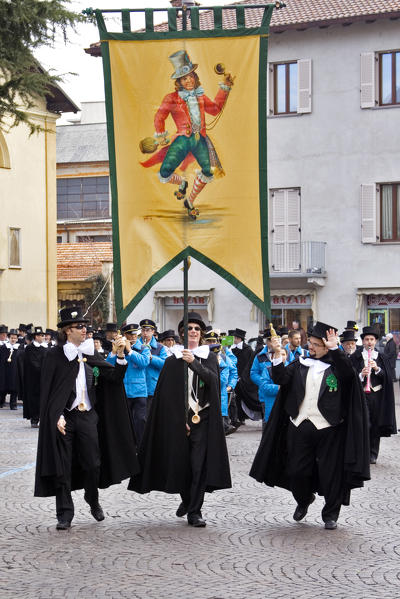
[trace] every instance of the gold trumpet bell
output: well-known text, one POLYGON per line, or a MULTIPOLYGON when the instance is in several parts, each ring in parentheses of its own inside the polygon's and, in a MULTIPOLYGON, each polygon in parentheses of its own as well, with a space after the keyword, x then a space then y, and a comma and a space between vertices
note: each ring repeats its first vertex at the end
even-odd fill
POLYGON ((224 63, 218 63, 214 65, 214 71, 217 75, 221 75, 222 76, 226 74, 225 71, 225 67, 224 63))

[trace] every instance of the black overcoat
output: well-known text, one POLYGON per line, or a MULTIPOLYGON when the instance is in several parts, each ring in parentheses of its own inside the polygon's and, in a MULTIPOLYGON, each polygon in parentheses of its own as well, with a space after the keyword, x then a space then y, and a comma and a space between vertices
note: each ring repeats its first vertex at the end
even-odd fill
POLYGON ((33 342, 24 349, 23 364, 24 381, 23 406, 23 416, 25 419, 38 418, 40 410, 40 390, 42 366, 45 357, 49 349, 42 346, 36 347, 33 342))
MULTIPOLYGON (((351 489, 363 486, 363 482, 370 479, 370 465, 368 413, 365 398, 359 380, 344 352, 337 350, 328 352, 325 360, 332 365, 324 371, 318 406, 327 420, 333 425, 337 416, 344 421, 344 444, 343 478, 344 484, 342 502, 345 506, 349 504, 351 489), (329 391, 326 379, 330 374, 334 374, 338 382, 337 391, 329 391), (330 408, 329 402, 335 403, 336 407, 330 408)), ((305 384, 308 368, 296 360, 286 367, 289 378, 288 383, 281 386, 265 428, 249 475, 271 487, 278 486, 291 490, 290 480, 287 475, 287 433, 290 413, 294 418, 298 413, 298 408, 304 396, 305 384), (298 406, 296 411, 294 405, 298 406)), ((315 475, 314 490, 319 491, 318 479, 315 475)), ((272 377, 275 369, 271 367, 272 377)))
MULTIPOLYGON (((377 365, 381 368, 381 376, 378 381, 383 385, 381 400, 379 406, 380 407, 378 416, 377 429, 380 437, 386 437, 397 434, 397 428, 395 412, 395 403, 393 383, 391 369, 386 357, 382 353, 378 352, 378 356, 376 360, 377 365)), ((363 349, 361 346, 349 357, 357 373, 360 373, 364 366, 364 361, 362 353, 363 349)))
MULTIPOLYGON (((99 415, 98 433, 101 459, 99 488, 104 488, 117 483, 137 473, 139 468, 137 458, 133 430, 129 414, 123 382, 126 366, 109 364, 95 351, 94 356, 86 356, 85 370, 87 387, 90 400, 99 415), (94 366, 98 368, 99 376, 95 376, 94 366)), ((76 383, 79 367, 78 359, 70 361, 66 358, 62 346, 57 346, 48 352, 43 367, 43 374, 41 384, 41 405, 39 434, 36 469, 35 496, 46 496, 55 495, 57 488, 65 482, 66 474, 62 460, 62 454, 60 450, 61 434, 57 428, 57 423, 72 393, 75 393, 76 383)), ((72 470, 72 490, 83 487, 83 474, 75 458, 72 470)))
POLYGON ((7 348, 7 354, 5 362, 5 391, 8 393, 17 393, 19 388, 18 379, 18 362, 23 354, 24 350, 23 345, 19 344, 19 347, 14 349, 11 354, 11 348, 7 348))
MULTIPOLYGON (((171 355, 165 362, 159 377, 138 456, 142 472, 130 481, 128 489, 141 493, 145 493, 155 490, 170 493, 178 493, 186 491, 190 480, 190 465, 189 442, 186 432, 186 416, 184 390, 184 361, 171 355)), ((217 489, 231 488, 230 470, 221 412, 219 369, 216 355, 211 352, 206 359, 196 360, 188 366, 194 371, 193 385, 196 389, 197 376, 205 385, 199 385, 199 399, 201 406, 209 401, 209 409, 206 469, 206 490, 210 492, 217 489)), ((196 426, 190 422, 190 426, 196 426)))
POLYGON ((0 393, 2 393, 6 391, 5 384, 5 380, 6 362, 9 352, 7 349, 5 344, 1 344, 3 345, 0 345, 0 393))

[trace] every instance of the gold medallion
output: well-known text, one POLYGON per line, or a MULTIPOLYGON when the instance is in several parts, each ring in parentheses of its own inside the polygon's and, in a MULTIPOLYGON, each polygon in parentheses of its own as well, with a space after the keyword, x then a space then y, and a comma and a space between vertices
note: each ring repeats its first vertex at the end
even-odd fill
POLYGON ((78 408, 79 411, 86 411, 86 406, 84 402, 80 402, 82 403, 79 403, 78 408))
POLYGON ((196 424, 200 422, 200 417, 197 413, 192 416, 192 423, 196 424))

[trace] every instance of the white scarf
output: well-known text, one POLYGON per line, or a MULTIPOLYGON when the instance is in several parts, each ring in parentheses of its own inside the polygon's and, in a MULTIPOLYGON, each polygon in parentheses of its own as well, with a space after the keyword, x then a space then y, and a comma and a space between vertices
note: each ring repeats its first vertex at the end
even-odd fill
MULTIPOLYGON (((210 352, 209 346, 207 345, 203 345, 190 350, 193 354, 195 356, 202 359, 207 359, 210 352)), ((182 358, 182 350, 185 348, 181 345, 176 345, 171 348, 170 349, 172 354, 178 359, 182 358)))
POLYGON ((81 360, 83 354, 90 355, 94 355, 94 343, 92 338, 87 338, 84 342, 77 346, 70 342, 65 343, 63 347, 64 353, 68 360, 70 361, 74 360, 78 355, 81 360))
POLYGON ((313 378, 317 378, 320 373, 323 372, 331 366, 331 364, 315 359, 299 357, 299 360, 301 364, 311 369, 311 371, 313 378))
POLYGON ((48 346, 46 342, 44 342, 40 343, 35 340, 34 339, 33 344, 36 347, 43 347, 47 348, 48 346))

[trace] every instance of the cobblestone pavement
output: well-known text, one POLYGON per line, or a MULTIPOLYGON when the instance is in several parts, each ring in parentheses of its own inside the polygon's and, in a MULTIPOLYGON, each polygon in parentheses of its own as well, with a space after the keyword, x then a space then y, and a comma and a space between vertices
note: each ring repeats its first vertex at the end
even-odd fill
POLYGON ((22 417, 22 408, 17 411, 0 410, 0 486, 1 522, 0 599, 76 599, 119 598, 162 599, 245 599, 286 598, 395 599, 400 597, 400 501, 399 463, 400 453, 400 435, 382 441, 378 464, 372 467, 373 477, 364 489, 353 492, 351 507, 343 508, 337 531, 326 531, 322 528, 320 514, 323 500, 319 497, 302 523, 291 520, 295 505, 290 493, 260 485, 247 475, 261 435, 261 427, 256 423, 248 424, 227 439, 233 474, 233 489, 207 495, 203 513, 207 521, 206 529, 193 529, 175 515, 179 498, 158 493, 142 496, 126 491, 126 483, 101 492, 101 501, 107 518, 99 524, 92 519, 80 492, 75 493, 76 514, 71 530, 64 532, 55 531, 55 507, 53 498, 41 499, 33 497, 34 466, 37 434, 22 417))

